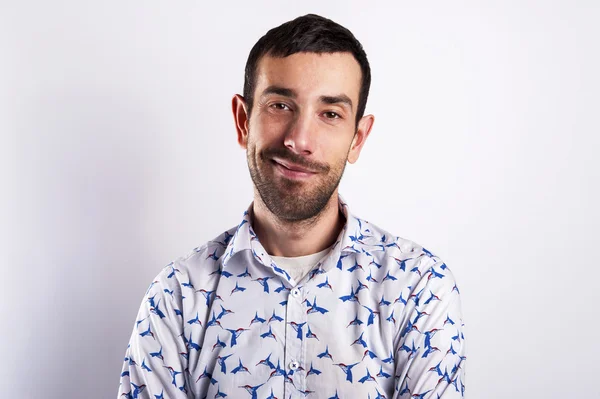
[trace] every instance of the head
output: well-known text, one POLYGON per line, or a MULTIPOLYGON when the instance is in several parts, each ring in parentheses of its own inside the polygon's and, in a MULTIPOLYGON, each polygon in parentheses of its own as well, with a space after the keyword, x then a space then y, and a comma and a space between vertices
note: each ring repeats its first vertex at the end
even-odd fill
POLYGON ((305 15, 270 30, 253 47, 247 61, 243 96, 235 95, 232 104, 239 145, 247 150, 248 165, 257 193, 270 211, 282 220, 293 221, 310 219, 318 215, 336 192, 347 162, 355 163, 374 122, 374 116, 364 114, 370 83, 370 68, 362 46, 347 29, 332 21, 315 15, 305 15))

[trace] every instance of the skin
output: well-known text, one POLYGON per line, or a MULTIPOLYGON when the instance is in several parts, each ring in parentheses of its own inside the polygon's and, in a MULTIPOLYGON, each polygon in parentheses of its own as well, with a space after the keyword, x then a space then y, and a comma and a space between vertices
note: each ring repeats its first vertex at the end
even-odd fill
POLYGON ((324 250, 334 243, 345 223, 345 219, 338 208, 338 188, 346 163, 356 162, 374 123, 374 115, 365 115, 356 123, 356 117, 361 79, 360 66, 351 53, 338 53, 329 54, 298 53, 283 58, 264 55, 258 63, 254 101, 250 115, 244 98, 237 93, 232 100, 232 108, 239 145, 246 150, 249 169, 254 183, 254 199, 252 213, 252 226, 261 243, 270 255, 292 257, 304 256, 324 250), (314 172, 303 178, 293 178, 285 175, 282 163, 296 165, 314 172), (275 87, 284 90, 269 90, 275 87))

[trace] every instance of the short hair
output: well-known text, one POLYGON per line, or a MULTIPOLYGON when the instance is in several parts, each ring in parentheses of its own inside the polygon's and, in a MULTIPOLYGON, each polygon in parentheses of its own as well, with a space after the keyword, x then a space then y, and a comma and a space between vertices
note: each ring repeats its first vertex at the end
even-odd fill
POLYGON ((276 57, 286 57, 299 52, 325 53, 348 52, 354 56, 361 68, 361 82, 355 123, 357 124, 364 114, 371 81, 371 73, 366 54, 361 44, 348 29, 331 20, 315 14, 307 14, 271 29, 262 37, 258 40, 251 50, 246 64, 243 94, 248 108, 248 115, 250 115, 253 105, 256 82, 256 72, 259 60, 265 55, 276 57))

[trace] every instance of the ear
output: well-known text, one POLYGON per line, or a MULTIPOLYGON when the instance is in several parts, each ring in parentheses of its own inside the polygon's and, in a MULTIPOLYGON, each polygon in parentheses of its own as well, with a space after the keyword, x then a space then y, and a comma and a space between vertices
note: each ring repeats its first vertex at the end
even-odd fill
POLYGON ((247 148, 248 134, 248 119, 247 108, 245 100, 242 95, 236 94, 232 99, 232 109, 234 120, 235 125, 237 133, 237 141, 241 148, 245 149, 247 148))
POLYGON ((356 133, 355 133, 348 156, 348 160, 351 164, 355 163, 358 159, 359 155, 364 144, 371 131, 374 121, 374 115, 365 115, 359 120, 356 133))

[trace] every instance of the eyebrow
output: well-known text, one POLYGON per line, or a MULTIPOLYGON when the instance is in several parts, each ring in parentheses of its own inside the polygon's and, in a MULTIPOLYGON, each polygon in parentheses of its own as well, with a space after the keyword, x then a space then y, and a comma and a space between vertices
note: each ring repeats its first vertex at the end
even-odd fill
POLYGON ((351 99, 347 96, 343 94, 335 96, 320 96, 320 101, 327 104, 346 104, 352 111, 353 105, 351 99))
MULTIPOLYGON (((274 85, 270 85, 263 92, 261 98, 270 94, 280 95, 294 99, 297 98, 297 93, 292 89, 274 85)), ((346 104, 352 111, 353 105, 352 100, 348 96, 344 94, 333 96, 329 96, 323 95, 319 97, 319 101, 326 104, 346 104)))

